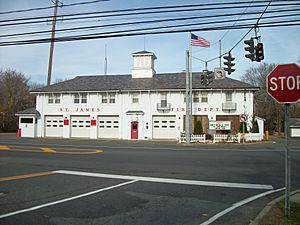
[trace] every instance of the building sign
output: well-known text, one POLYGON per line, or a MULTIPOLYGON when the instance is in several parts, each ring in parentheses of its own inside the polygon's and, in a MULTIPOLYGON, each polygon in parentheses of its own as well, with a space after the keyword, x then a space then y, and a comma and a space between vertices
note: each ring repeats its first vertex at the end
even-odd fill
POLYGON ((209 122, 209 129, 212 130, 231 130, 231 121, 211 121, 213 122, 209 122))
POLYGON ((100 112, 100 108, 95 108, 83 107, 73 108, 68 107, 64 108, 60 108, 60 112, 100 112))
MULTIPOLYGON (((221 110, 220 108, 216 107, 212 108, 214 107, 199 107, 195 109, 199 112, 220 112, 221 110)), ((171 111, 174 112, 185 112, 185 108, 171 108, 171 111)))

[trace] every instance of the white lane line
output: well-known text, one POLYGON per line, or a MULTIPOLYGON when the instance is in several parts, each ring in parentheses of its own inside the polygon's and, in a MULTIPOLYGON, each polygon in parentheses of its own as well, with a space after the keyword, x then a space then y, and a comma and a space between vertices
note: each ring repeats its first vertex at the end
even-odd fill
POLYGON ((51 206, 62 203, 77 199, 91 195, 101 192, 109 190, 123 186, 139 181, 137 180, 133 180, 126 182, 112 186, 100 189, 86 193, 68 198, 40 205, 25 209, 20 210, 13 212, 1 215, 0 214, 0 219, 27 212, 36 210, 50 206, 51 206))
POLYGON ((208 220, 200 224, 201 225, 208 225, 215 221, 226 214, 237 208, 241 206, 257 199, 273 193, 281 191, 285 189, 286 188, 282 188, 274 190, 273 190, 262 193, 248 198, 236 203, 235 203, 230 207, 224 210, 212 217, 208 220))
POLYGON ((176 179, 164 178, 148 177, 136 176, 118 175, 108 174, 96 173, 84 172, 74 171, 61 170, 57 171, 53 171, 54 173, 63 174, 73 175, 84 176, 94 177, 109 178, 114 179, 135 180, 151 182, 167 183, 176 184, 194 185, 203 186, 225 187, 232 188, 236 188, 257 189, 263 189, 272 190, 274 186, 270 185, 254 184, 241 183, 219 182, 218 182, 191 180, 176 179))

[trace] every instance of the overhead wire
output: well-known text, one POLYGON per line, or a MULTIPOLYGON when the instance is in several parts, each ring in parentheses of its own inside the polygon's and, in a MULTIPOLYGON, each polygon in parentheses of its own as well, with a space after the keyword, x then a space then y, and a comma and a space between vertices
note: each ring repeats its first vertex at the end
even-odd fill
MULTIPOLYGON (((27 9, 14 10, 8 11, 0 12, 0 15, 8 14, 19 13, 30 12, 34 11, 38 11, 50 9, 54 8, 55 6, 51 5, 53 6, 39 7, 27 9)), ((109 1, 111 0, 92 0, 94 1, 77 2, 78 3, 62 4, 58 6, 60 7, 68 7, 80 5, 84 5, 96 3, 109 1)))
MULTIPOLYGON (((65 21, 74 20, 80 20, 96 18, 116 17, 127 16, 133 16, 151 14, 161 14, 170 13, 185 12, 209 10, 213 11, 218 10, 239 9, 245 7, 241 5, 236 6, 229 6, 223 7, 225 6, 206 8, 200 8, 178 9, 172 9, 157 11, 158 10, 151 11, 147 11, 137 12, 144 9, 137 10, 139 9, 127 9, 126 13, 123 12, 123 10, 115 10, 112 14, 110 11, 106 11, 97 12, 97 14, 103 14, 105 15, 81 16, 84 15, 89 15, 88 13, 82 14, 73 14, 58 16, 56 17, 62 17, 62 19, 56 19, 57 22, 61 20, 65 21)), ((36 17, 34 18, 24 18, 20 19, 4 20, 0 21, 0 27, 11 26, 17 26, 21 25, 34 24, 49 22, 50 18, 52 22, 52 17, 36 17), (26 22, 16 22, 19 21, 25 21, 26 22), (14 22, 12 23, 6 23, 8 22, 14 22)), ((296 6, 300 5, 299 1, 298 3, 273 4, 275 6, 296 6)), ((248 7, 255 8, 261 8, 265 5, 252 5, 248 7)), ((174 8, 181 8, 186 6, 177 6, 174 8)), ((154 8, 159 8, 157 7, 151 7, 154 8)), ((96 14, 95 12, 92 14, 96 14)), ((175 7, 170 7, 173 8, 175 7)))
MULTIPOLYGON (((85 35, 80 35, 64 37, 58 37, 53 41, 58 42, 72 41, 79 40, 87 40, 108 38, 117 37, 146 35, 155 34, 179 33, 190 31, 194 32, 197 31, 208 31, 225 30, 230 28, 233 29, 244 29, 249 28, 253 29, 256 22, 252 22, 254 23, 235 25, 233 28, 231 25, 195 28, 189 29, 191 28, 185 29, 168 30, 152 31, 160 28, 155 27, 137 30, 137 29, 112 32, 101 33, 85 35)), ((260 27, 267 27, 290 26, 300 26, 300 20, 298 19, 296 20, 282 20, 275 23, 273 22, 264 22, 260 24, 260 27)), ((40 39, 20 41, 10 42, 0 42, 0 46, 21 45, 46 43, 50 41, 49 37, 44 39, 40 39)), ((167 27, 170 28, 172 27, 167 27)))
MULTIPOLYGON (((120 23, 116 23, 100 25, 90 26, 78 27, 59 29, 56 30, 57 33, 64 32, 77 31, 84 30, 84 31, 101 28, 115 27, 132 25, 149 24, 167 22, 174 22, 192 20, 208 18, 211 19, 213 18, 228 17, 239 15, 238 13, 231 13, 227 14, 223 14, 207 15, 201 16, 185 17, 173 18, 154 20, 147 20, 130 22, 120 23)), ((27 32, 19 33, 15 33, 0 35, 0 38, 7 37, 15 37, 29 35, 35 35, 51 33, 51 30, 43 30, 45 31, 27 32)), ((271 14, 275 13, 292 12, 296 11, 296 12, 300 11, 300 8, 294 8, 292 9, 281 9, 269 11, 267 13, 271 14)), ((252 15, 261 14, 261 11, 252 11, 254 12, 249 12, 244 15, 252 15)), ((284 14, 285 17, 295 16, 299 16, 299 14, 292 14, 288 13, 290 14, 284 14)), ((271 18, 275 18, 278 16, 270 16, 272 17, 267 17, 267 19, 271 18)), ((229 20, 232 21, 236 22, 236 20, 229 20)), ((223 21, 226 22, 230 22, 228 21, 223 21)))
MULTIPOLYGON (((222 14, 211 14, 203 16, 191 17, 184 17, 174 18, 175 14, 167 19, 153 20, 139 20, 140 15, 155 15, 159 13, 168 16, 169 14, 188 12, 190 13, 189 8, 177 10, 179 6, 162 6, 156 7, 140 8, 141 11, 130 13, 128 13, 124 10, 134 10, 132 9, 127 9, 104 11, 100 11, 106 13, 100 17, 106 16, 107 19, 115 16, 121 19, 134 19, 138 21, 119 23, 111 23, 92 26, 78 27, 59 29, 56 31, 63 33, 78 32, 81 30, 87 31, 88 30, 108 28, 111 29, 118 29, 100 33, 86 33, 73 36, 62 36, 55 39, 56 42, 79 40, 86 40, 100 38, 117 37, 151 34, 156 34, 178 32, 185 32, 193 30, 216 30, 235 29, 245 29, 253 24, 251 21, 258 19, 253 17, 241 19, 240 21, 246 23, 235 25, 228 25, 227 23, 236 21, 237 20, 224 20, 224 17, 231 15, 223 12, 222 14), (219 18, 222 20, 209 21, 200 23, 195 21, 189 24, 178 24, 172 25, 168 24, 164 24, 165 22, 176 23, 182 22, 187 20, 206 19, 219 18), (155 24, 153 23, 161 24, 160 26, 150 27, 138 27, 140 25, 144 25, 155 24), (132 27, 134 26, 138 28, 131 29, 120 29, 120 27, 132 27), (178 7, 171 10, 167 7, 178 7), (156 9, 161 8, 158 12, 152 9, 156 9), (113 14, 112 11, 114 12, 118 11, 117 13, 113 14), (146 9, 151 11, 145 12, 146 9), (246 24, 249 20, 251 23, 246 24), (135 18, 131 16, 139 16, 135 18), (211 27, 214 25, 218 25, 215 27, 211 27)), ((38 39, 34 39, 5 41, 0 42, 0 46, 18 45, 25 44, 45 43, 49 42, 49 38, 42 38, 38 39)), ((286 26, 287 24, 295 26, 299 20, 293 20, 289 20, 268 22, 269 21, 264 22, 264 26, 278 26, 286 26)), ((240 9, 242 5, 231 5, 234 4, 241 4, 238 2, 227 2, 228 5, 232 4, 228 7, 221 7, 199 8, 202 10, 212 11, 228 9, 240 9)), ((37 35, 47 34, 47 30, 42 31, 26 32, 21 33, 5 34, 0 37, 13 37, 29 35, 37 35)), ((294 1, 273 0, 278 3, 272 5, 273 7, 294 6, 293 10, 299 10, 296 6, 300 5, 294 1)), ((260 11, 256 12, 252 11, 248 12, 248 15, 255 15, 263 13, 284 13, 279 9, 266 11, 266 8, 264 12, 260 11)), ((267 16, 263 20, 294 16, 299 16, 296 14, 284 14, 280 15, 267 16)), ((220 3, 206 3, 201 5, 206 7, 210 5, 222 4, 220 3)), ((270 1, 263 1, 261 0, 253 2, 256 3, 270 3, 270 1)), ((261 8, 267 5, 252 5, 261 8)), ((250 1, 243 2, 243 4, 249 3, 250 1)), ((241 13, 230 13, 236 15, 241 13)), ((290 12, 285 7, 286 12, 290 12)), ((75 18, 66 18, 71 20, 75 18)), ((79 15, 77 14, 68 14, 71 15, 79 15)), ((188 4, 183 6, 188 7, 188 4)))

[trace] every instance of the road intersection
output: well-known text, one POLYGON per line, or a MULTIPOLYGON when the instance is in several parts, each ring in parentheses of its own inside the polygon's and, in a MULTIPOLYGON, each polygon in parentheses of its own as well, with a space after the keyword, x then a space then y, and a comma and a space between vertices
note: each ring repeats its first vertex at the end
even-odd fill
MULTIPOLYGON (((152 143, 109 141, 95 141, 77 140, 66 142, 62 140, 7 139, 0 139, 0 220, 2 224, 119 224, 192 224, 212 225, 221 224, 240 225, 249 224, 268 202, 283 193, 284 181, 284 152, 280 144, 275 144, 208 146, 201 145, 187 146, 174 143, 152 143), (91 152, 95 154, 56 154, 56 152, 91 152)), ((292 171, 299 171, 300 153, 299 145, 294 145, 292 153, 292 171)), ((293 189, 300 188, 300 175, 294 172, 292 176, 293 189)))

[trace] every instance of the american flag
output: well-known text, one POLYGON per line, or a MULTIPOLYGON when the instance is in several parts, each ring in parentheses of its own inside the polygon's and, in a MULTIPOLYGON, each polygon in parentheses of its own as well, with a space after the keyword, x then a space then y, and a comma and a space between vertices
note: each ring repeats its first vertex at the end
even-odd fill
POLYGON ((194 46, 205 47, 209 48, 210 46, 210 42, 203 38, 203 37, 195 35, 192 32, 191 35, 191 45, 194 46))

